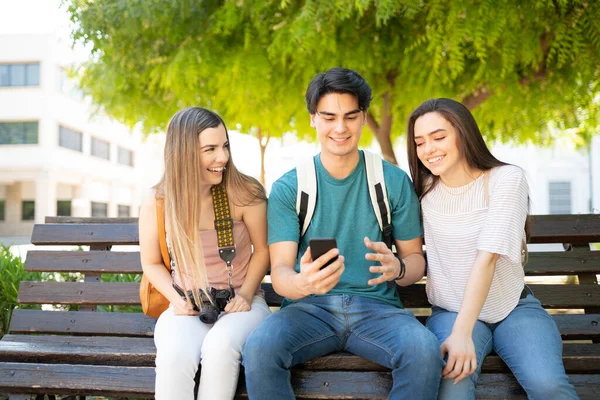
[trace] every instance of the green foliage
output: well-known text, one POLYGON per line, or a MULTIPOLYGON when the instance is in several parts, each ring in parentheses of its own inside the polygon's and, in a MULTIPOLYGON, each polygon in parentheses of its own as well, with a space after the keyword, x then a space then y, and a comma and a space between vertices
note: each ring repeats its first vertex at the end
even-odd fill
POLYGON ((585 0, 540 0, 524 2, 519 0, 378 0, 339 0, 333 1, 295 0, 185 0, 166 2, 159 0, 97 1, 71 0, 66 3, 74 24, 73 39, 93 47, 93 56, 78 72, 83 90, 112 116, 131 125, 140 123, 147 132, 164 128, 170 116, 181 107, 199 105, 218 110, 229 124, 247 132, 255 125, 275 137, 292 128, 302 137, 312 137, 303 96, 307 84, 316 73, 336 65, 358 70, 373 86, 375 95, 371 112, 379 121, 384 111, 383 94, 391 93, 391 113, 396 118, 390 133, 394 137, 402 134, 408 114, 421 102, 432 97, 451 97, 471 106, 484 133, 491 139, 507 141, 551 143, 555 127, 565 130, 583 146, 599 127, 600 31, 600 2, 585 0))
MULTIPOLYGON (((128 282, 128 283, 141 281, 141 275, 137 274, 102 274, 101 278, 102 282, 128 282)), ((142 312, 141 306, 106 305, 97 305, 97 311, 106 312, 142 312)))
POLYGON ((9 247, 0 244, 0 339, 8 330, 9 324, 13 309, 17 304, 17 297, 20 282, 24 280, 39 280, 41 274, 37 273, 31 273, 25 272, 23 262, 21 258, 12 254, 9 247))

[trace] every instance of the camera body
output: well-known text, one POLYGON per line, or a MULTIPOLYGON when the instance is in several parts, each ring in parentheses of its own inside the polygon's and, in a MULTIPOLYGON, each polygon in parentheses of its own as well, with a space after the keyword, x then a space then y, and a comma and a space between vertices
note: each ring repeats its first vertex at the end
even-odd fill
MULTIPOLYGON (((202 303, 199 307, 196 303, 191 290, 188 290, 187 293, 192 303, 193 309, 199 312, 199 318, 203 323, 210 324, 214 324, 218 318, 219 314, 224 310, 227 304, 233 297, 233 295, 231 291, 227 289, 217 289, 213 287, 207 287, 207 292, 211 298, 207 297, 203 291, 199 290, 197 291, 202 303), (213 302, 210 301, 212 297, 213 302)), ((180 288, 175 287, 179 294, 185 297, 180 288)))
POLYGON ((203 304, 199 308, 195 303, 192 296, 192 303, 197 311, 199 311, 199 317, 202 322, 207 324, 211 324, 215 323, 219 315, 225 308, 230 299, 233 297, 229 289, 217 289, 213 287, 208 287, 207 290, 208 294, 213 298, 214 304, 202 291, 198 291, 203 304))

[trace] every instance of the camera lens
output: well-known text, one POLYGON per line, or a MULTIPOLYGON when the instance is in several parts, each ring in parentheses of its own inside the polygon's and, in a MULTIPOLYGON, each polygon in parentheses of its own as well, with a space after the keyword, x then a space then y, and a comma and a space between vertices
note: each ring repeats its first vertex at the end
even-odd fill
POLYGON ((199 317, 201 321, 202 322, 206 324, 214 324, 216 321, 218 317, 218 312, 214 307, 210 306, 211 307, 204 307, 200 313, 199 317))

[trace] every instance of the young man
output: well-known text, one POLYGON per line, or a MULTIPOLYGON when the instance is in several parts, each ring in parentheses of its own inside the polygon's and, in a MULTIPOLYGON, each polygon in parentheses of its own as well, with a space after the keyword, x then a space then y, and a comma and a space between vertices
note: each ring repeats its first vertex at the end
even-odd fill
POLYGON ((423 257, 419 205, 407 173, 384 161, 384 174, 390 206, 393 235, 398 254, 405 266, 405 272, 402 277, 401 262, 382 241, 382 235, 370 198, 363 153, 357 149, 371 97, 371 88, 357 72, 341 68, 334 68, 316 76, 307 87, 306 101, 311 120, 321 144, 321 153, 314 157, 317 179, 318 194, 314 215, 306 233, 302 237, 296 208, 297 186, 296 169, 290 171, 273 184, 268 205, 269 243, 271 259, 271 278, 275 291, 286 298, 281 310, 271 315, 248 337, 243 355, 248 394, 251 400, 294 399, 289 369, 295 365, 335 351, 347 351, 392 369, 393 381, 389 399, 436 399, 442 370, 441 352, 436 337, 417 321, 412 313, 403 309, 395 287, 388 287, 387 282, 394 281, 404 287, 423 278, 425 262, 423 257), (313 260, 308 246, 310 238, 336 238, 338 247, 313 260), (330 259, 339 255, 338 259, 321 270, 330 259))

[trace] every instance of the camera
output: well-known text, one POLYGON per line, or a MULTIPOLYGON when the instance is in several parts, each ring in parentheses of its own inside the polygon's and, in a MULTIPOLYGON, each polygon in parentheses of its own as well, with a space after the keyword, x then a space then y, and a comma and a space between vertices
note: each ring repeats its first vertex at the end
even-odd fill
MULTIPOLYGON (((226 289, 217 289, 213 287, 208 287, 206 291, 212 299, 214 303, 207 297, 203 291, 197 290, 202 303, 200 308, 196 303, 191 290, 187 292, 195 311, 199 311, 199 318, 203 323, 210 324, 214 324, 218 318, 219 314, 224 310, 228 302, 233 296, 230 290, 226 289)), ((185 297, 182 290, 178 287, 175 288, 181 296, 185 297)))

